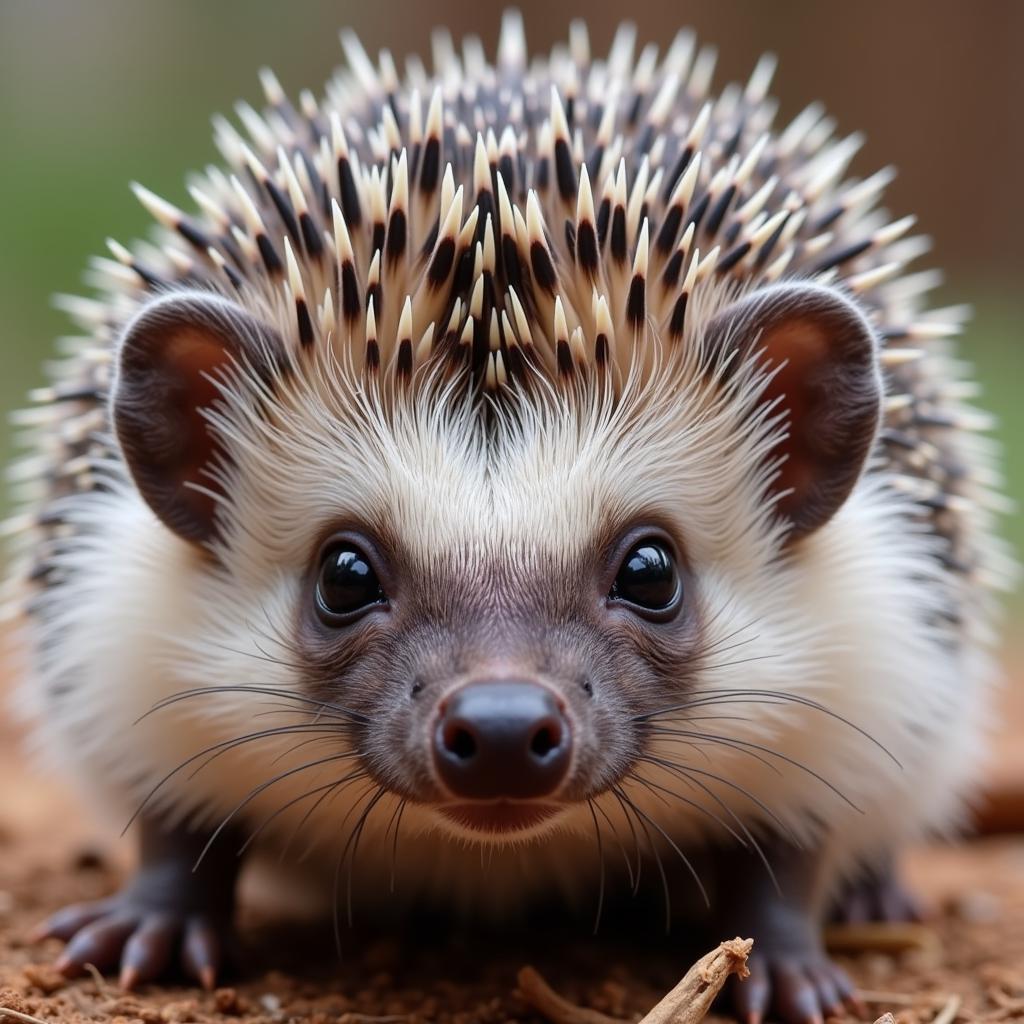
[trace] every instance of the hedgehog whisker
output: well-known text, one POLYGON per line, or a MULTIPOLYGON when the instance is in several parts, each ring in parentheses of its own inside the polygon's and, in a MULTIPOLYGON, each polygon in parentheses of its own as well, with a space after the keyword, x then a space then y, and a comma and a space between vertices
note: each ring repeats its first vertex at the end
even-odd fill
MULTIPOLYGON (((665 909, 665 922, 666 932, 670 931, 671 921, 671 897, 667 874, 659 850, 652 836, 648 825, 653 823, 652 819, 643 813, 633 800, 617 785, 617 794, 625 803, 625 807, 635 819, 645 837, 652 854, 661 879, 665 909)), ((686 858, 680 853, 685 863, 686 858)))
MULTIPOLYGON (((345 864, 348 852, 356 836, 361 833, 361 828, 370 812, 385 792, 384 787, 372 780, 370 784, 351 806, 342 821, 341 826, 343 828, 348 819, 364 800, 368 799, 366 808, 362 811, 339 854, 335 866, 333 885, 333 916, 334 934, 337 952, 341 957, 341 936, 339 912, 341 871, 345 864)), ((352 924, 351 903, 351 871, 349 871, 347 890, 349 928, 352 924)))
POLYGON ((210 836, 196 860, 193 870, 198 869, 215 842, 231 822, 251 801, 274 785, 288 778, 316 767, 357 756, 356 752, 349 751, 324 757, 286 770, 252 788, 247 795, 228 812, 210 836))
MULTIPOLYGON (((310 710, 304 707, 294 708, 281 703, 268 702, 260 702, 269 709, 268 710, 256 713, 251 716, 254 720, 277 715, 310 715, 310 710)), ((326 724, 321 721, 322 711, 313 712, 310 720, 310 724, 326 724)))
MULTIPOLYGON (((690 775, 688 767, 653 755, 645 755, 640 760, 657 765, 674 774, 691 786, 695 786, 709 797, 730 817, 745 838, 737 837, 743 846, 753 848, 766 870, 775 888, 779 891, 779 883, 762 847, 749 828, 725 801, 706 784, 690 775)), ((736 832, 709 811, 692 801, 686 802, 695 806, 721 823, 736 837, 736 832)))
POLYGON ((902 764, 889 749, 882 744, 877 738, 862 727, 813 698, 785 691, 766 689, 729 688, 704 691, 686 701, 634 716, 633 721, 649 721, 677 711, 685 711, 690 709, 724 703, 794 703, 825 714, 861 735, 887 756, 898 767, 902 768, 902 764))
MULTIPOLYGON (((212 754, 211 761, 221 754, 241 745, 268 737, 303 733, 315 728, 333 732, 339 727, 315 726, 300 724, 261 730, 212 744, 187 758, 166 774, 152 787, 121 831, 123 836, 166 783, 177 774, 202 757, 212 754)), ((193 772, 192 777, 210 762, 208 761, 193 772)))
MULTIPOLYGON (((712 642, 697 648, 693 653, 690 660, 695 660, 736 648, 759 639, 759 634, 755 634, 739 641, 727 647, 722 646, 763 621, 764 615, 755 617, 745 624, 718 638, 712 642)), ((715 622, 731 609, 731 603, 727 603, 713 614, 709 620, 703 624, 703 628, 706 633, 712 632, 715 622)))
POLYGON ((138 724, 152 714, 182 701, 199 697, 238 693, 262 694, 287 700, 313 707, 322 713, 326 712, 355 724, 366 725, 369 720, 365 715, 340 706, 274 687, 263 687, 244 684, 222 684, 213 686, 196 687, 173 694, 161 699, 132 724, 138 724))
MULTIPOLYGON (((629 777, 647 788, 660 800, 667 806, 671 806, 662 794, 670 796, 714 821, 732 836, 743 848, 748 846, 747 839, 720 816, 695 800, 639 774, 634 772, 629 777)), ((666 763, 649 756, 641 756, 638 761, 662 767, 667 767, 666 763)))
POLYGON ((721 721, 750 722, 754 720, 749 716, 737 715, 704 715, 702 716, 689 716, 679 721, 692 722, 721 721))
MULTIPOLYGON (((304 812, 303 816, 292 831, 282 849, 280 860, 284 862, 300 832, 320 807, 352 784, 368 777, 368 773, 365 769, 357 768, 340 779, 318 796, 317 800, 304 812)), ((300 863, 306 859, 316 846, 312 844, 297 858, 300 863)))
POLYGON ((391 848, 391 858, 389 884, 389 891, 394 894, 395 888, 399 833, 403 815, 408 802, 407 798, 401 797, 385 832, 385 842, 393 826, 394 829, 391 848))
MULTIPOLYGON (((209 758, 191 772, 189 779, 194 778, 211 763, 232 750, 249 742, 277 735, 297 735, 313 733, 316 740, 332 737, 345 736, 344 727, 318 724, 300 724, 278 727, 280 732, 275 733, 272 729, 264 730, 259 733, 253 733, 227 741, 222 741, 221 748, 210 754, 209 758)), ((303 744, 300 743, 278 754, 270 763, 275 764, 283 757, 288 755, 303 744)))
POLYGON ((352 844, 352 853, 348 861, 346 885, 346 902, 348 922, 350 929, 353 925, 353 907, 352 898, 353 878, 358 848, 363 832, 370 815, 376 806, 385 796, 389 795, 387 790, 380 784, 377 791, 361 815, 353 831, 354 840, 352 844))
POLYGON ((301 651, 293 641, 285 636, 275 624, 265 604, 260 600, 259 607, 267 624, 267 629, 257 628, 256 624, 247 620, 246 626, 256 635, 277 645, 294 657, 301 663, 302 659, 301 651))
POLYGON ((707 672, 719 671, 723 669, 753 664, 763 661, 777 659, 781 655, 773 654, 765 654, 761 655, 756 655, 746 658, 735 659, 730 661, 706 664, 702 664, 702 669, 707 672))
POLYGON ((698 662, 707 670, 715 670, 726 666, 722 664, 707 664, 702 660, 709 657, 728 653, 760 639, 760 634, 756 634, 731 644, 725 644, 725 638, 703 649, 699 649, 687 660, 691 663, 698 662))
MULTIPOLYGON (((658 832, 680 858, 696 884, 700 892, 705 905, 710 909, 710 898, 705 886, 692 862, 686 856, 678 845, 669 834, 652 816, 648 814, 634 802, 634 808, 639 815, 658 832)), ((639 781, 634 775, 630 781, 639 781)))
MULTIPOLYGON (((332 917, 334 937, 337 954, 340 960, 342 955, 341 936, 341 924, 339 914, 341 873, 352 834, 350 831, 348 839, 339 852, 335 865, 332 889, 332 917)), ((344 828, 345 824, 352 813, 366 798, 382 787, 371 779, 369 785, 356 799, 352 804, 342 820, 340 828, 344 828)))
MULTIPOLYGON (((661 825, 634 802, 631 802, 634 810, 645 821, 653 827, 670 846, 681 860, 696 884, 706 907, 710 908, 710 897, 697 870, 678 845, 661 825)), ((651 782, 634 773, 627 775, 625 781, 636 782, 650 788, 651 782)), ((667 904, 667 928, 670 924, 669 908, 667 904)), ((658 858, 659 869, 664 873, 663 866, 658 858)), ((679 796, 666 789, 663 791, 679 796)), ((742 845, 747 845, 737 836, 742 845)), ((652 844, 652 848, 656 851, 656 846, 652 844)))
POLYGON ((633 891, 634 879, 634 873, 632 863, 614 822, 600 803, 600 795, 591 799, 591 806, 603 819, 609 827, 623 857, 631 891, 633 891))
POLYGON ((261 647, 258 642, 254 640, 253 645, 259 653, 254 653, 253 651, 236 648, 222 643, 211 642, 210 646, 224 652, 248 658, 295 671, 302 671, 304 667, 296 663, 289 662, 270 654, 261 647))
POLYGON ((636 858, 636 873, 632 877, 632 895, 635 897, 639 890, 642 864, 642 853, 638 834, 627 804, 624 800, 624 795, 619 788, 613 786, 610 790, 616 798, 630 831, 633 841, 636 858))
POLYGON ((335 788, 350 775, 338 780, 332 781, 313 788, 289 800, 263 819, 261 823, 248 836, 238 851, 238 856, 241 857, 271 823, 294 806, 311 797, 318 795, 335 788))
POLYGON ((300 741, 274 757, 269 762, 269 766, 272 767, 279 763, 284 758, 290 756, 304 747, 323 742, 336 739, 337 735, 337 731, 329 727, 323 735, 315 735, 309 738, 300 741))
POLYGON ((826 787, 853 809, 861 813, 865 813, 861 808, 831 781, 804 763, 777 750, 751 741, 688 730, 673 730, 657 729, 653 732, 663 735, 690 737, 698 741, 723 746, 746 753, 764 763, 753 751, 759 751, 776 758, 806 773, 826 787))
MULTIPOLYGON (((674 729, 663 727, 656 727, 649 730, 649 735, 653 736, 670 737, 686 740, 685 745, 695 750, 702 750, 707 736, 712 734, 707 734, 690 730, 674 729)), ((740 751, 753 759, 778 776, 782 776, 781 768, 752 750, 742 749, 740 751)), ((734 749, 740 749, 740 741, 734 741, 730 739, 722 739, 722 745, 735 745, 734 749)), ((705 755, 710 762, 714 760, 704 751, 705 755)))
POLYGON ((803 843, 788 825, 761 799, 745 787, 731 779, 711 771, 695 767, 691 765, 677 766, 680 770, 684 770, 689 774, 708 778, 723 785, 749 800, 763 812, 790 840, 799 849, 803 849, 803 843))
POLYGON ((588 797, 587 803, 593 822, 599 867, 599 884, 597 904, 594 925, 594 932, 596 935, 599 930, 604 904, 606 879, 605 872, 605 858, 602 834, 593 799, 588 797))

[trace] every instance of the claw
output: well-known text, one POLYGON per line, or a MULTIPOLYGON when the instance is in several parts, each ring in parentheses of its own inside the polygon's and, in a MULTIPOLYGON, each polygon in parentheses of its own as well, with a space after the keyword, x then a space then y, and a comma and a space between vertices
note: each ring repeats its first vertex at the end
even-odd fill
POLYGON ((182 960, 186 971, 198 980, 204 989, 211 990, 215 987, 221 956, 221 941, 213 926, 202 919, 191 919, 186 926, 182 950, 182 960))
POLYGON ((67 942, 79 931, 98 920, 106 914, 108 909, 107 902, 87 904, 75 904, 64 908, 37 925, 30 934, 29 942, 39 942, 52 937, 67 942))
POLYGON ((156 915, 143 919, 126 941, 121 956, 122 979, 128 976, 134 984, 155 979, 165 971, 172 958, 174 944, 180 932, 180 925, 170 915, 156 915))
POLYGON ((733 1009, 740 1024, 761 1024, 770 1010, 774 1016, 788 1024, 823 1024, 826 1016, 840 1015, 857 1000, 853 985, 842 970, 828 961, 816 949, 802 954, 782 954, 754 956, 748 963, 750 978, 733 984, 733 1009))
POLYGON ((124 990, 130 991, 163 975, 178 954, 186 971, 209 991, 215 987, 222 957, 225 934, 229 929, 229 918, 213 920, 199 915, 185 919, 171 912, 140 907, 129 897, 123 896, 92 905, 78 905, 60 912, 36 929, 35 935, 64 938, 68 944, 55 963, 55 968, 68 977, 80 975, 90 963, 103 971, 119 967, 119 983, 124 990))
POLYGON ((761 1024, 767 1011, 770 993, 767 975, 763 962, 753 958, 748 964, 750 973, 747 979, 734 985, 734 999, 737 1015, 747 1024, 761 1024))

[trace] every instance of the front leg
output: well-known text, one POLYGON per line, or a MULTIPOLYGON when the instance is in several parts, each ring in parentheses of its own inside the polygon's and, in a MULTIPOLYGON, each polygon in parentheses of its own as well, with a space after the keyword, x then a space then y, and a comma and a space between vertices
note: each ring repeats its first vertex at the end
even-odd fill
POLYGON ((739 850, 721 859, 720 908, 715 917, 731 938, 735 934, 754 938, 754 948, 748 964, 751 976, 742 983, 733 978, 732 995, 736 1015, 745 1024, 759 1024, 768 1012, 789 1024, 819 1024, 828 1015, 840 1012, 846 1007, 860 1010, 854 986, 844 971, 832 963, 824 949, 821 926, 822 861, 818 849, 800 850, 783 841, 761 842, 775 881, 752 850, 739 850))
POLYGON ((166 830, 152 821, 142 820, 140 831, 140 863, 136 874, 117 895, 102 901, 70 906, 56 913, 38 931, 35 938, 57 937, 68 943, 56 966, 68 976, 80 975, 89 963, 105 971, 119 966, 122 987, 130 988, 163 975, 179 963, 187 973, 209 989, 214 986, 231 932, 240 859, 234 835, 220 834, 196 867, 211 833, 180 828, 166 830))

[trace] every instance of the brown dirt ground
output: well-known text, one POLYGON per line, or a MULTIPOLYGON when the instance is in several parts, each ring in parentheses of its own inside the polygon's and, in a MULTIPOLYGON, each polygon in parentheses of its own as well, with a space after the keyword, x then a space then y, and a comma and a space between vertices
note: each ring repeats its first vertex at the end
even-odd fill
MULTIPOLYGON (((125 851, 101 838, 58 785, 37 776, 27 766, 11 728, 0 723, 0 1006, 56 1024, 107 1024, 284 1024, 297 1019, 319 1024, 371 1024, 376 1021, 459 1022, 541 1021, 515 991, 516 970, 528 959, 564 994, 577 1003, 635 1022, 674 983, 686 965, 631 949, 603 953, 566 947, 509 952, 375 940, 339 964, 329 935, 272 926, 268 915, 252 908, 243 920, 251 970, 233 987, 207 993, 179 985, 122 994, 113 982, 94 977, 67 983, 49 967, 59 944, 30 945, 25 938, 33 925, 62 904, 101 896, 116 888, 125 868, 125 851)), ((898 1024, 951 1024, 955 1021, 1024 1021, 1024 833, 978 838, 956 846, 915 850, 907 857, 906 876, 933 911, 927 927, 910 933, 887 932, 857 952, 839 955, 866 994, 870 1020, 892 1010, 898 1024), (882 948, 907 942, 909 949, 882 948)), ((990 831, 1024 823, 1024 686, 1012 690, 982 823, 990 831)))

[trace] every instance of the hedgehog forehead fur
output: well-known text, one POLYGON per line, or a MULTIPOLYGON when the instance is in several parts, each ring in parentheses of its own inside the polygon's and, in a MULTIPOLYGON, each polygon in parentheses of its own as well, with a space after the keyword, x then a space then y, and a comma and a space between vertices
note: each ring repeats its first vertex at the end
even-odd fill
MULTIPOLYGON (((592 58, 583 30, 574 25, 569 46, 527 66, 523 23, 514 11, 505 16, 495 65, 471 39, 459 58, 444 35, 435 36, 435 74, 413 61, 402 83, 386 51, 375 67, 351 32, 341 34, 348 61, 319 103, 308 91, 294 108, 269 70, 260 75, 269 106, 261 113, 242 103, 237 111, 249 137, 217 118, 215 135, 230 173, 212 168, 189 189, 202 215, 189 216, 137 185, 136 193, 163 228, 160 250, 111 247, 120 264, 99 266, 117 286, 106 311, 123 322, 154 289, 216 289, 277 329, 276 425, 251 404, 253 386, 236 389, 233 413, 221 422, 235 461, 255 463, 226 489, 236 508, 288 507, 287 493, 265 493, 275 483, 320 473, 308 486, 326 509, 331 464, 309 456, 326 437, 339 483, 335 509, 447 548, 548 536, 551 548, 594 535, 598 513, 621 518, 678 505, 681 491, 710 488, 698 472, 687 479, 686 453, 749 473, 768 446, 770 431, 739 430, 758 390, 753 370, 716 398, 700 385, 720 372, 702 353, 702 328, 719 308, 748 290, 791 276, 843 282, 866 303, 891 307, 902 299, 883 290, 906 251, 898 242, 913 220, 889 223, 871 208, 887 174, 840 186, 857 137, 836 141, 818 107, 810 107, 779 135, 770 132, 774 106, 765 96, 775 61, 762 59, 746 87, 708 98, 714 53, 681 31, 660 61, 649 46, 634 61, 632 28, 621 28, 606 59, 592 58), (557 505, 564 525, 528 520, 557 505), (666 464, 683 472, 679 487, 664 479, 666 464)), ((715 534, 714 502, 688 511, 693 533, 715 534)), ((745 524, 760 523, 756 478, 745 524)), ((265 528, 269 552, 289 534, 265 528)), ((718 478, 733 496, 742 479, 718 478)))

